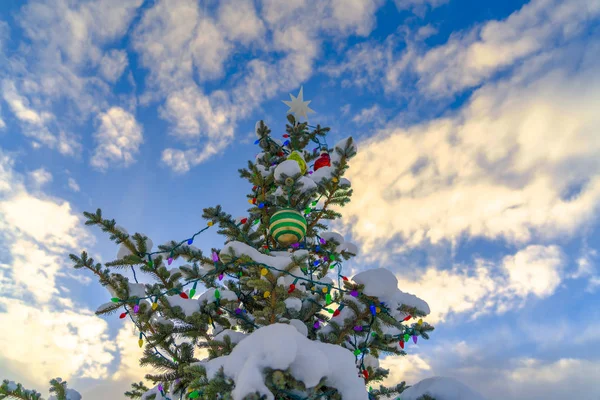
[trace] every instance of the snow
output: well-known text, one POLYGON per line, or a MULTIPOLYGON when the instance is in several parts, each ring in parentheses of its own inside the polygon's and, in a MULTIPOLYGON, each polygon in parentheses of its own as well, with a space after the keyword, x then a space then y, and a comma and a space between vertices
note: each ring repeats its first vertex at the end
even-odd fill
POLYGON ((319 236, 329 242, 330 241, 334 240, 342 245, 345 241, 342 235, 336 232, 326 231, 319 233, 319 236))
MULTIPOLYGON (((66 400, 81 400, 82 398, 81 394, 77 392, 77 391, 73 389, 67 388, 66 393, 66 400)), ((50 400, 57 400, 57 397, 55 396, 51 396, 47 399, 50 400)))
MULTIPOLYGON (((129 296, 130 298, 137 297, 139 298, 146 297, 145 289, 145 285, 143 284, 132 283, 128 283, 129 292, 129 296)), ((106 286, 107 290, 108 290, 112 297, 117 297, 117 295, 114 289, 110 286, 106 286)))
POLYGON ((301 169, 297 161, 291 160, 286 160, 279 164, 275 169, 274 177, 276 181, 280 181, 283 179, 282 175, 284 174, 290 177, 294 176, 301 173, 301 169))
POLYGON ((299 189, 303 193, 308 191, 317 189, 317 186, 315 182, 311 179, 305 176, 303 176, 299 178, 297 182, 301 182, 303 186, 299 189))
POLYGON ((284 300, 286 307, 286 308, 292 310, 296 311, 300 311, 302 307, 302 301, 299 299, 294 297, 290 297, 284 300))
POLYGON ((96 311, 98 313, 100 313, 110 308, 116 304, 112 302, 108 302, 99 306, 96 311))
POLYGON ((351 186, 351 182, 346 178, 341 178, 339 182, 339 186, 344 188, 349 187, 351 186))
POLYGON ((235 388, 231 394, 234 400, 242 400, 245 396, 256 392, 266 396, 266 400, 274 400, 274 397, 265 384, 262 372, 267 367, 283 370, 289 369, 291 373, 307 387, 313 387, 318 384, 321 378, 326 377, 326 384, 337 389, 344 400, 367 400, 368 398, 363 379, 357 376, 353 353, 339 346, 310 340, 302 335, 295 326, 277 323, 259 329, 250 334, 235 347, 230 355, 220 357, 207 361, 197 362, 205 367, 210 380, 222 366, 226 375, 235 381, 235 388))
MULTIPOLYGON (((335 149, 338 148, 343 152, 349 139, 353 138, 351 137, 347 137, 337 142, 332 153, 330 155, 332 166, 335 161, 339 162, 341 158, 335 149)), ((355 140, 354 142, 353 140, 352 147, 353 148, 355 153, 357 152, 357 148, 355 140)))
POLYGON ((121 259, 128 255, 131 255, 132 253, 124 244, 120 244, 119 247, 117 255, 117 259, 121 259))
POLYGON ((247 336, 247 334, 240 332, 228 329, 225 329, 214 336, 214 340, 223 341, 225 336, 229 336, 232 343, 238 343, 247 336))
POLYGON ((179 306, 182 310, 186 316, 190 316, 195 313, 200 311, 200 304, 198 300, 190 299, 185 299, 176 294, 171 296, 167 296, 165 297, 169 304, 173 307, 179 306))
POLYGON ((273 169, 270 167, 268 168, 260 164, 257 164, 256 167, 257 169, 260 173, 263 178, 264 178, 268 177, 271 173, 273 169))
POLYGON ((123 227, 119 225, 115 225, 115 229, 125 234, 129 234, 127 230, 123 227))
MULTIPOLYGON (((258 250, 244 243, 236 241, 233 241, 226 244, 220 252, 220 256, 223 260, 223 255, 228 255, 231 248, 235 256, 238 257, 245 255, 249 257, 256 262, 280 269, 283 269, 292 262, 292 253, 296 257, 301 257, 308 254, 308 250, 297 250, 293 253, 281 252, 273 252, 269 255, 260 253, 258 250)), ((280 272, 275 270, 270 270, 276 277, 280 275, 280 272)), ((299 269, 296 269, 299 273, 299 269)))
POLYGON ((308 329, 306 325, 303 321, 296 319, 291 319, 289 322, 290 325, 295 327, 298 331, 300 333, 305 337, 307 337, 308 333, 308 329))
POLYGON ((346 240, 344 238, 340 233, 330 231, 320 232, 319 236, 329 242, 329 241, 334 240, 340 244, 336 247, 335 252, 340 253, 345 250, 349 252, 354 254, 358 254, 358 249, 356 245, 352 243, 344 241, 346 240))
POLYGON ((318 184, 324 179, 330 180, 332 178, 334 170, 333 167, 324 166, 313 172, 309 177, 312 180, 317 184, 318 184))
MULTIPOLYGON (((205 304, 212 303, 216 302, 215 292, 216 288, 210 288, 199 296, 198 301, 200 304, 205 303, 205 304)), ((238 301, 238 297, 237 297, 236 293, 229 290, 223 289, 219 289, 220 301, 228 300, 231 301, 238 301)))
POLYGON ((392 311, 391 315, 397 317, 398 312, 396 310, 399 306, 403 304, 411 307, 415 307, 426 315, 430 313, 430 309, 427 303, 423 300, 414 295, 403 292, 398 288, 398 281, 394 274, 388 270, 383 268, 371 269, 359 273, 352 278, 354 282, 365 285, 363 293, 370 296, 377 296, 379 300, 385 302, 392 311))
POLYGON ((158 391, 158 386, 156 386, 150 390, 146 392, 142 395, 141 400, 145 400, 149 398, 153 394, 157 396, 153 399, 155 400, 165 400, 168 398, 164 396, 163 396, 159 390, 158 391))
POLYGON ((257 137, 258 138, 260 139, 261 137, 259 133, 258 133, 260 126, 260 122, 262 121, 259 121, 261 120, 257 121, 255 125, 255 129, 254 131, 257 137))
POLYGON ((401 395, 402 400, 416 400, 425 394, 435 398, 437 400, 485 400, 481 395, 475 392, 465 385, 455 379, 447 377, 434 377, 425 379, 405 390, 401 395))
POLYGON ((157 316, 156 314, 152 316, 152 322, 155 324, 160 324, 165 325, 174 326, 174 323, 171 321, 163 317, 159 316, 157 316))

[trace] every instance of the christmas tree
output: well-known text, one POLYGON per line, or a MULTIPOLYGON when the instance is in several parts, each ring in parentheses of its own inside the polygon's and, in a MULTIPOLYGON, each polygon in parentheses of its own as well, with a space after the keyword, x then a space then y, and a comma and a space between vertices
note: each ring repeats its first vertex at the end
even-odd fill
MULTIPOLYGON (((207 226, 184 240, 165 243, 153 251, 153 242, 141 233, 130 234, 113 220, 104 218, 100 209, 93 213, 85 212, 86 224, 101 227, 119 247, 117 259, 102 266, 84 253, 70 256, 75 268, 89 270, 108 290, 113 298, 98 309, 95 314, 132 320, 139 335, 136 339, 144 352, 139 364, 152 366, 156 372, 145 377, 154 387, 148 389, 143 382, 135 383, 125 395, 133 399, 157 400, 168 399, 330 399, 359 400, 393 398, 407 388, 404 381, 393 387, 373 386, 388 376, 388 371, 379 367, 378 359, 385 355, 404 355, 409 342, 417 343, 419 337, 426 339, 433 327, 421 319, 429 313, 429 307, 423 300, 399 290, 395 275, 386 269, 369 269, 349 278, 344 274, 343 263, 358 253, 357 247, 335 232, 329 231, 326 223, 342 216, 333 206, 343 206, 351 200, 352 188, 344 174, 357 150, 352 137, 341 140, 330 149, 325 141, 329 128, 301 123, 296 119, 310 111, 301 94, 288 103, 294 115, 288 114, 284 141, 273 138, 270 129, 261 121, 256 124, 257 145, 263 150, 239 172, 252 189, 248 195, 249 208, 247 216, 235 219, 218 205, 202 210, 207 226), (192 245, 199 235, 212 228, 225 237, 225 247, 204 252, 192 245), (141 272, 152 278, 153 283, 143 284, 137 280, 141 272), (117 270, 132 271, 132 280, 121 274, 117 270)), ((13 382, 4 381, 0 389, 0 398, 39 399, 38 393, 25 390, 13 382)), ((50 382, 58 399, 79 399, 78 394, 57 379, 50 382)))

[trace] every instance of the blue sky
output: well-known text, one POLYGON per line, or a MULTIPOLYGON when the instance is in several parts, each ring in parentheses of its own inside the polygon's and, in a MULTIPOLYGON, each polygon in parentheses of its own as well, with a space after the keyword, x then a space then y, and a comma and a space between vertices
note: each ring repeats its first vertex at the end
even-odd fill
MULTIPOLYGON (((135 334, 117 318, 99 319, 92 314, 109 294, 84 274, 72 270, 66 254, 84 249, 103 262, 116 257, 116 249, 101 232, 84 226, 80 213, 98 208, 130 231, 147 234, 156 244, 183 239, 203 226, 202 208, 219 204, 235 216, 245 215, 248 184, 236 172, 255 156, 254 122, 263 118, 276 137, 284 132, 286 106, 280 102, 304 87, 304 99, 312 100, 310 122, 331 127, 330 145, 351 134, 358 142, 358 153, 348 173, 355 195, 334 228, 359 245, 360 255, 345 266, 348 272, 383 266, 397 274, 400 288, 428 301, 435 330, 430 341, 411 347, 405 359, 385 359, 394 379, 411 383, 435 375, 453 376, 491 399, 597 399, 600 394, 596 379, 600 370, 599 257, 600 143, 598 129, 600 122, 600 5, 597 0, 550 0, 481 2, 460 0, 232 1, 99 0, 95 2, 3 0, 0 7, 0 325, 20 329, 0 329, 0 375, 45 391, 47 380, 60 375, 88 399, 116 398, 144 373, 136 364, 140 354, 135 334)), ((222 246, 222 239, 209 230, 196 245, 203 249, 222 246)))

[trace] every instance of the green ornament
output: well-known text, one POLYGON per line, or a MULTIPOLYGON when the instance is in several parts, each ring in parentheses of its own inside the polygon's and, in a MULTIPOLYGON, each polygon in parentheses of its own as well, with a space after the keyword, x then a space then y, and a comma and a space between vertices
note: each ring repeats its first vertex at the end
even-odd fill
POLYGON ((290 208, 286 208, 276 212, 271 216, 269 228, 271 234, 275 240, 283 246, 287 246, 300 241, 303 239, 306 233, 307 225, 306 219, 296 210, 290 208))
POLYGON ((356 349, 354 352, 354 355, 358 355, 362 352, 361 351, 360 349, 356 349))
POLYGON ((220 297, 220 293, 218 289, 215 289, 214 295, 216 299, 219 299, 220 297))
POLYGON ((197 398, 199 397, 199 393, 198 391, 194 391, 189 394, 189 398, 197 398))
POLYGON ((409 334, 405 334, 404 337, 404 342, 408 342, 410 337, 409 334))
POLYGON ((305 161, 301 154, 297 151, 293 151, 288 157, 287 160, 292 160, 296 161, 299 165, 301 172, 302 176, 303 175, 305 174, 307 170, 307 166, 305 161))
POLYGON ((111 301, 115 303, 121 302, 120 301, 120 299, 115 297, 110 299, 112 300, 111 301))
POLYGON ((331 302, 332 301, 331 296, 328 292, 326 295, 326 303, 328 306, 331 302))

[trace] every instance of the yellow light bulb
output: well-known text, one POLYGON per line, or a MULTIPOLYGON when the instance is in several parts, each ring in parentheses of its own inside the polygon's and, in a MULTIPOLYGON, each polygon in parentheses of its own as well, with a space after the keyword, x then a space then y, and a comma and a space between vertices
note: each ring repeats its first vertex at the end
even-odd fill
POLYGON ((138 342, 140 349, 143 345, 143 339, 139 339, 138 342))
POLYGON ((417 324, 420 325, 424 324, 423 323, 423 320, 421 319, 420 318, 417 324))
POLYGON ((152 305, 152 310, 156 310, 158 308, 158 304, 155 302, 153 302, 152 305))
POLYGON ((338 178, 337 177, 333 177, 332 180, 335 184, 336 183, 338 182, 338 178))
POLYGON ((264 267, 261 271, 261 275, 264 276, 266 276, 268 272, 269 271, 265 268, 264 267))
POLYGON ((207 224, 210 228, 211 225, 212 227, 214 223, 212 222, 214 221, 208 221, 207 224))
POLYGON ((376 313, 380 313, 381 310, 380 307, 376 307, 376 313))
POLYGON ((264 298, 266 298, 270 297, 270 291, 266 291, 264 294, 264 298))
POLYGON ((322 290, 323 293, 327 293, 328 290, 327 287, 323 287, 322 290))

